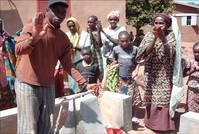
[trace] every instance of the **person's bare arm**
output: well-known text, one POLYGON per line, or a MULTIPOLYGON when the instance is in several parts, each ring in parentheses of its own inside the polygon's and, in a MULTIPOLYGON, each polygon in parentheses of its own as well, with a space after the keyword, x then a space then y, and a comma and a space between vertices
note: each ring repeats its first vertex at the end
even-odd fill
POLYGON ((118 44, 118 39, 115 39, 110 36, 103 30, 102 31, 102 32, 107 38, 108 39, 114 44, 118 44))
POLYGON ((100 48, 103 46, 102 40, 101 37, 101 23, 102 22, 98 21, 96 26, 97 28, 97 39, 96 40, 100 48))
POLYGON ((99 31, 101 31, 106 37, 108 39, 114 44, 118 44, 118 40, 113 38, 106 33, 103 29, 100 21, 97 26, 98 26, 99 31))

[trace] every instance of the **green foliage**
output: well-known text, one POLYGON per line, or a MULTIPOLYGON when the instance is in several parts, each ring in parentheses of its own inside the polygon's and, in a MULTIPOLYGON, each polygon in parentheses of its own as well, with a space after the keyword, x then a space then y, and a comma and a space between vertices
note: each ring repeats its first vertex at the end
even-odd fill
POLYGON ((150 24, 152 21, 153 16, 155 13, 162 12, 172 13, 172 12, 174 9, 173 0, 126 0, 126 10, 127 24, 131 25, 137 29, 137 30, 141 28, 143 26, 147 24, 150 24))

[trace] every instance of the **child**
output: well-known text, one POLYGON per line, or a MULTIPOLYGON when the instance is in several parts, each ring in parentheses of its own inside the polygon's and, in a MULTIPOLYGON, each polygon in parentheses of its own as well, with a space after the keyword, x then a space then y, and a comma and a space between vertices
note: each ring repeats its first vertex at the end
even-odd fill
POLYGON ((186 61, 188 60, 184 61, 184 76, 189 76, 187 83, 188 87, 188 94, 187 99, 188 97, 187 101, 188 111, 197 112, 199 112, 199 42, 198 42, 194 44, 193 48, 194 60, 186 61))
POLYGON ((90 47, 84 47, 83 49, 82 47, 81 54, 83 58, 83 60, 78 64, 77 65, 76 69, 77 67, 77 69, 81 74, 87 81, 89 84, 96 83, 97 83, 97 81, 100 77, 100 72, 98 64, 94 63, 92 57, 92 53, 90 47))
MULTIPOLYGON (((137 106, 141 104, 141 97, 136 83, 134 79, 137 75, 138 69, 140 67, 136 67, 137 63, 136 65, 135 59, 137 52, 137 47, 131 45, 130 40, 130 36, 128 32, 126 31, 121 31, 118 36, 119 38, 119 46, 114 47, 113 52, 113 57, 114 59, 113 64, 118 63, 119 65, 119 79, 121 83, 119 93, 126 94, 130 94, 132 95, 133 111, 135 110, 135 106, 137 106)), ((135 119, 137 118, 132 118, 135 119)))

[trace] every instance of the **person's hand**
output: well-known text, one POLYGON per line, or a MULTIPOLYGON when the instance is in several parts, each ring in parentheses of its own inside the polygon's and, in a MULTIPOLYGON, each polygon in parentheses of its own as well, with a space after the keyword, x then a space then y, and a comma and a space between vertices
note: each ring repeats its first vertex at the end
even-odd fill
POLYGON ((93 92, 95 96, 99 96, 99 94, 100 94, 102 89, 100 85, 101 84, 94 83, 92 84, 87 84, 87 85, 86 89, 89 90, 93 90, 93 92))
POLYGON ((90 26, 87 26, 87 29, 86 29, 89 34, 91 31, 91 30, 90 26))
POLYGON ((33 33, 32 34, 33 38, 38 37, 36 38, 41 38, 46 32, 48 24, 45 24, 43 27, 43 23, 45 16, 45 14, 41 12, 39 12, 39 14, 38 12, 33 20, 33 33))
POLYGON ((135 80, 138 75, 138 72, 137 71, 133 71, 131 77, 131 78, 135 80))
POLYGON ((194 68, 197 72, 199 69, 199 67, 198 62, 194 62, 193 65, 194 68))
POLYGON ((87 84, 86 89, 89 90, 95 89, 97 86, 97 84, 95 83, 91 84, 87 84))
POLYGON ((64 81, 64 89, 70 89, 70 87, 69 83, 64 81))
POLYGON ((103 31, 101 21, 97 21, 97 25, 96 23, 97 29, 99 31, 103 31))
POLYGON ((165 32, 164 31, 165 27, 163 26, 154 26, 153 29, 153 33, 155 37, 155 38, 159 38, 163 43, 165 43, 165 39, 166 41, 165 36, 165 32))

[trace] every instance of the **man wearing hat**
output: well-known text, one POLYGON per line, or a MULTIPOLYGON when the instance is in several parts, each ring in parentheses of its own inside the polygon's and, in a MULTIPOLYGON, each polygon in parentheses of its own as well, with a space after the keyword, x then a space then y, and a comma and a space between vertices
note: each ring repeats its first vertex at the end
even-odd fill
POLYGON ((20 61, 17 67, 16 74, 17 78, 15 82, 15 86, 18 110, 18 121, 17 134, 47 134, 52 133, 53 118, 55 97, 54 80, 54 71, 57 61, 60 60, 65 71, 73 76, 74 79, 80 84, 85 84, 86 80, 74 69, 70 67, 72 67, 71 63, 71 59, 70 48, 71 44, 68 38, 63 31, 60 30, 60 25, 65 18, 66 14, 66 10, 68 6, 65 0, 49 0, 47 12, 43 13, 38 13, 34 18, 32 23, 24 26, 22 31, 20 37, 16 38, 17 43, 15 48, 16 52, 20 57, 20 61))

